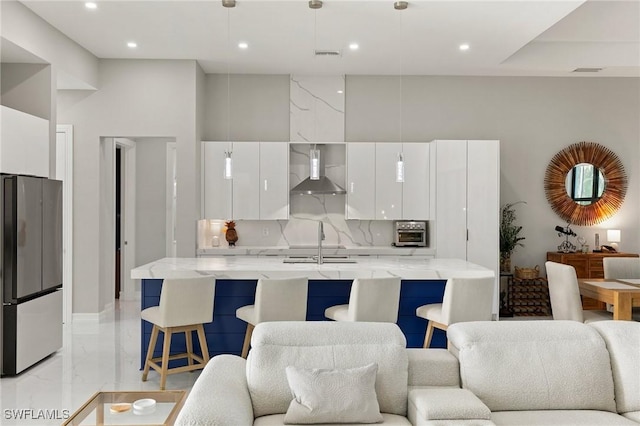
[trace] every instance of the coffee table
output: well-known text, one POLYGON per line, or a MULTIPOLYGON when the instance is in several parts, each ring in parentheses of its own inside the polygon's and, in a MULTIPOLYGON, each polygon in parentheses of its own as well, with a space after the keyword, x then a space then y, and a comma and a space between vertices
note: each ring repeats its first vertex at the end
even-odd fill
POLYGON ((66 421, 62 425, 173 425, 186 398, 186 390, 172 390, 170 391, 101 391, 96 393, 66 421), (132 408, 125 412, 115 413, 111 411, 111 405, 121 403, 132 403, 138 400, 149 398, 154 399, 157 403, 152 413, 136 414, 132 408))

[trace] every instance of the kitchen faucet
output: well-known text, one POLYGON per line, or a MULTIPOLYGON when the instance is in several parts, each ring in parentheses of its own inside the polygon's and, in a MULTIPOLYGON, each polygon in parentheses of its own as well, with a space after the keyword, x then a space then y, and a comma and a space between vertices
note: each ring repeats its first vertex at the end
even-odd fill
POLYGON ((318 223, 318 248, 317 263, 318 265, 323 264, 322 247, 322 242, 325 238, 325 236, 323 228, 323 223, 321 219, 318 223))

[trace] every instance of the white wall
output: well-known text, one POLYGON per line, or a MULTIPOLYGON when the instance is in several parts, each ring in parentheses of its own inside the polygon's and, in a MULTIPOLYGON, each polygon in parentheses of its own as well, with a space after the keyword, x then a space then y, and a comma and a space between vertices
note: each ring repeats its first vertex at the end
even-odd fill
POLYGON ((25 64, 3 63, 0 66, 0 71, 1 82, 0 103, 5 106, 49 120, 52 116, 51 105, 51 66, 40 64, 25 64))
POLYGON ((166 188, 166 143, 175 141, 171 138, 136 138, 136 264, 141 265, 165 257, 166 243, 166 222, 165 218, 166 188))
POLYGON ((175 137, 177 145, 177 178, 178 182, 177 223, 178 256, 195 256, 195 228, 199 213, 199 191, 196 183, 200 175, 196 129, 196 85, 197 64, 193 61, 126 60, 100 60, 99 91, 58 91, 58 123, 74 124, 74 194, 76 201, 74 207, 74 244, 75 250, 74 283, 83 283, 74 290, 74 313, 100 313, 105 307, 104 301, 99 301, 100 268, 108 271, 113 269, 113 257, 100 258, 98 249, 100 239, 114 233, 110 230, 101 231, 96 221, 100 216, 99 207, 99 177, 100 163, 99 146, 101 137, 124 136, 133 138, 158 136, 165 137, 175 137))
POLYGON ((227 74, 207 74, 205 85, 205 118, 203 130, 203 140, 214 141, 228 141, 227 124, 229 124, 229 139, 233 141, 289 141, 289 75, 231 75, 227 86, 227 74), (232 101, 228 102, 228 91, 232 101))
MULTIPOLYGON (((512 263, 521 266, 543 265, 547 251, 555 251, 560 241, 553 229, 556 225, 566 225, 552 211, 545 198, 543 180, 547 165, 555 153, 569 145, 584 140, 597 142, 613 150, 621 159, 629 176, 629 189, 622 209, 608 222, 592 227, 572 227, 593 246, 595 233, 599 231, 602 243, 605 228, 619 228, 622 232, 621 250, 631 252, 640 251, 640 182, 638 178, 640 150, 640 78, 604 78, 450 77, 409 76, 402 79, 402 138, 405 142, 439 139, 499 139, 501 143, 501 204, 525 199, 527 205, 517 207, 518 221, 522 226, 526 246, 515 251, 512 263)), ((347 76, 346 141, 398 141, 400 136, 399 91, 399 77, 361 76, 347 76)))
POLYGON ((88 88, 96 88, 98 83, 98 60, 95 56, 60 32, 19 2, 12 0, 0 2, 1 12, 0 33, 2 37, 54 66, 59 71, 83 84, 88 88))

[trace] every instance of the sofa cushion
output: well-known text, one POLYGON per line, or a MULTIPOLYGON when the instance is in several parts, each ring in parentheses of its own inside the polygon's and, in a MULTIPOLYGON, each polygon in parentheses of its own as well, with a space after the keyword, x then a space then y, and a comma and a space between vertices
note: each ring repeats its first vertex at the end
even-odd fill
POLYGON ((365 366, 349 369, 303 369, 291 366, 286 367, 286 373, 289 384, 294 397, 290 404, 285 417, 285 423, 289 424, 354 423, 377 423, 382 421, 375 391, 375 385, 377 370, 377 364, 370 364, 365 366))
POLYGON ((632 420, 638 423, 640 423, 640 411, 632 411, 634 412, 629 412, 621 414, 624 416, 624 417, 632 420))
POLYGON ((573 321, 502 321, 498 322, 470 322, 453 324, 448 329, 448 337, 451 344, 457 348, 460 365, 462 387, 470 390, 476 395, 493 411, 530 410, 596 410, 615 411, 614 388, 609 354, 604 341, 592 327, 573 321))
POLYGON ((493 412, 491 420, 498 426, 556 426, 560 425, 567 426, 638 426, 638 424, 617 414, 603 411, 583 410, 548 410, 546 411, 513 411, 493 412))
POLYGON ((640 410, 640 322, 630 321, 605 321, 589 325, 597 330, 605 341, 609 352, 614 380, 616 404, 618 412, 622 413, 640 410))
POLYGON ((491 413, 487 406, 480 401, 474 394, 465 389, 420 389, 418 390, 412 390, 409 395, 409 411, 415 406, 416 412, 416 419, 433 420, 465 420, 482 419, 489 420, 491 417, 491 413))
MULTIPOLYGON (((256 418, 253 424, 255 426, 284 426, 284 414, 275 414, 273 415, 268 415, 256 418)), ((411 426, 411 423, 403 416, 385 413, 382 413, 383 420, 381 423, 377 423, 376 425, 393 426, 411 426)), ((360 424, 347 424, 342 426, 363 426, 360 424)), ((319 426, 330 426, 328 423, 323 425, 316 425, 319 426)))
POLYGON ((358 367, 371 363, 379 364, 375 388, 381 412, 406 416, 407 398, 408 362, 405 337, 396 324, 386 323, 355 322, 351 323, 320 321, 318 322, 269 322, 259 324, 254 330, 251 342, 252 347, 247 360, 247 381, 252 401, 255 417, 285 413, 292 399, 285 372, 287 365, 302 368, 342 369, 358 367))
POLYGON ((451 386, 459 387, 460 383, 459 364, 457 358, 445 349, 423 349, 411 348, 406 350, 408 355, 408 383, 410 387, 451 386))

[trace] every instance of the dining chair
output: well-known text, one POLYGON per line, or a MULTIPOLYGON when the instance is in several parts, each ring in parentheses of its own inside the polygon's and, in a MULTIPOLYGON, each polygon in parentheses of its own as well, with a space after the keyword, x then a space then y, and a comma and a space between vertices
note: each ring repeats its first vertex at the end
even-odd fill
POLYGON ((387 278, 377 278, 355 279, 353 280, 350 291, 349 304, 331 306, 325 310, 325 317, 335 321, 370 322, 383 322, 396 323, 398 318, 401 281, 400 277, 391 277, 387 278))
POLYGON ((640 279, 640 258, 636 257, 603 257, 604 279, 640 279))
POLYGON ((428 348, 431 342, 434 328, 446 331, 449 325, 460 322, 479 321, 492 321, 492 316, 495 280, 492 276, 483 278, 451 278, 447 280, 442 303, 423 305, 416 309, 417 316, 428 320, 423 347, 428 348))
POLYGON ((545 265, 547 273, 548 285, 553 318, 555 320, 569 320, 588 323, 591 322, 613 319, 613 315, 609 312, 602 310, 583 310, 577 278, 576 272, 574 266, 547 261, 545 265))
POLYGON ((213 322, 215 284, 215 277, 201 277, 199 278, 173 279, 164 279, 161 291, 159 305, 144 309, 141 313, 142 319, 152 323, 153 327, 142 376, 142 382, 147 380, 149 369, 152 368, 160 373, 160 390, 165 389, 167 375, 204 368, 209 359, 209 354, 203 324, 213 322), (186 348, 186 353, 170 355, 170 350, 172 334, 185 332, 186 348), (160 330, 164 333, 162 356, 154 358, 153 355, 160 330), (197 331, 202 357, 193 352, 192 332, 197 331), (187 365, 169 368, 169 360, 187 358, 187 365))
POLYGON ((247 324, 241 356, 247 358, 254 326, 264 322, 279 321, 305 321, 307 310, 308 278, 275 279, 259 279, 256 287, 254 304, 241 307, 236 310, 236 317, 247 324))
MULTIPOLYGON (((640 279, 640 257, 603 257, 604 279, 640 279)), ((633 319, 636 321, 640 321, 640 308, 634 306, 633 311, 633 319)))

